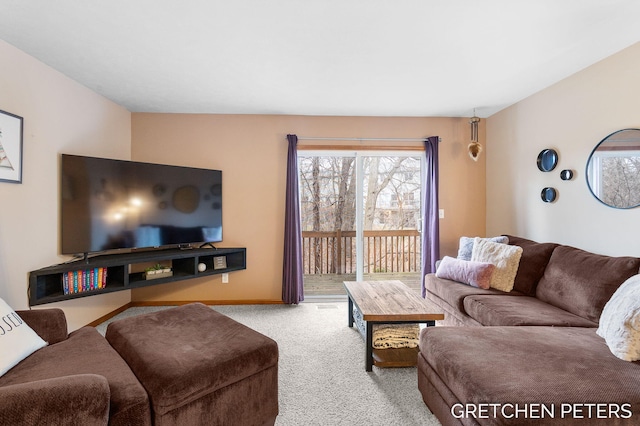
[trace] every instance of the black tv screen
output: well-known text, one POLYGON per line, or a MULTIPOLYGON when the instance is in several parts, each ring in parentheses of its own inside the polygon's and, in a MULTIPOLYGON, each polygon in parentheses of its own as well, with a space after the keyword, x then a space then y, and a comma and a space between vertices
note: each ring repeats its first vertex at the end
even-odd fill
POLYGON ((186 246, 192 244, 222 241, 222 171, 62 154, 61 166, 61 253, 66 254, 78 254, 123 249, 153 248, 171 246, 186 246))

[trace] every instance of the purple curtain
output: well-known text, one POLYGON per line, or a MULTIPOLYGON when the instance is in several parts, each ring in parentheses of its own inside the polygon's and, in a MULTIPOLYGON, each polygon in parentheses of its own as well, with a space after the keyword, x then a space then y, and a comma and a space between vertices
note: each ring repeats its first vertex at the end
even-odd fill
POLYGON ((298 177, 297 145, 298 139, 296 135, 287 135, 288 147, 286 191, 284 252, 282 300, 287 304, 297 304, 304 300, 302 254, 302 244, 299 200, 298 177))
POLYGON ((426 156, 426 176, 423 185, 423 203, 422 242, 422 269, 421 286, 422 298, 426 297, 425 279, 425 275, 429 273, 435 272, 435 263, 440 258, 439 247, 439 216, 438 193, 438 149, 439 137, 435 136, 426 139, 424 143, 426 156))

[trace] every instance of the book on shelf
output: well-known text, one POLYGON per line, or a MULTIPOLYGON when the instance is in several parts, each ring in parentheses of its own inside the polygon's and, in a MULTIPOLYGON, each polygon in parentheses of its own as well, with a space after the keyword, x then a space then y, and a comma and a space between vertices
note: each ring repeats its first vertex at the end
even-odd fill
POLYGON ((105 267, 82 270, 70 271, 63 274, 62 273, 63 295, 74 294, 99 289, 106 288, 107 268, 105 267))

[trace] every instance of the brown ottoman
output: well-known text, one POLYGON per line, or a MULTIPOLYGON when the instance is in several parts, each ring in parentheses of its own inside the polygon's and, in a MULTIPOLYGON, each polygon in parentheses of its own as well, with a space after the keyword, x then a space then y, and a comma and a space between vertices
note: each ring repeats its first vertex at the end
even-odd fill
POLYGON ((107 328, 106 337, 109 342, 128 364, 149 394, 154 425, 274 425, 278 411, 277 373, 278 359, 278 347, 275 341, 223 315, 200 303, 194 303, 153 313, 141 315, 112 322, 107 328))

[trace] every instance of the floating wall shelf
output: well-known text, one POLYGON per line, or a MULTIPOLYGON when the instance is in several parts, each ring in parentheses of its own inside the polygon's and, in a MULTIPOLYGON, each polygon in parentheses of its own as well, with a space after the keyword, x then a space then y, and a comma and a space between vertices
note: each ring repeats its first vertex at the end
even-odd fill
POLYGON ((194 248, 192 249, 176 249, 141 251, 136 252, 100 255, 31 271, 29 275, 29 305, 33 306, 82 297, 196 278, 215 274, 219 274, 246 269, 246 248, 194 248), (148 280, 143 269, 150 264, 161 264, 170 266, 173 275, 148 280), (73 288, 73 278, 84 281, 76 284, 78 290, 64 290, 70 283, 65 284, 65 276, 71 278, 73 288), (106 270, 106 278, 98 285, 98 280, 106 270))

